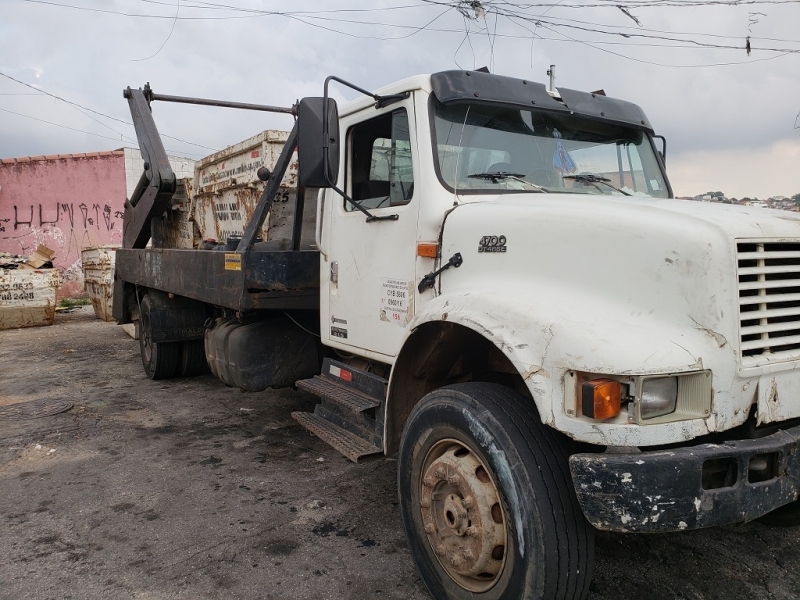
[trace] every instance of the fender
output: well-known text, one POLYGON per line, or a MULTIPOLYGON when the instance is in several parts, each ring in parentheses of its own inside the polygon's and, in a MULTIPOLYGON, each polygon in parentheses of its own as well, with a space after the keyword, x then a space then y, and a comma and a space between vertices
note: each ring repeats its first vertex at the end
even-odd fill
MULTIPOLYGON (((570 370, 596 374, 635 375, 688 372, 702 369, 711 357, 714 365, 731 365, 730 371, 714 372, 714 394, 730 393, 734 376, 735 350, 720 334, 696 325, 688 314, 684 322, 667 322, 647 314, 635 313, 599 295, 560 293, 550 283, 546 296, 541 293, 543 287, 520 283, 499 291, 495 289, 443 294, 425 303, 412 321, 398 357, 398 365, 421 325, 434 322, 455 323, 475 332, 495 346, 512 364, 528 389, 543 421, 577 440, 601 445, 632 446, 672 443, 688 440, 717 429, 717 416, 713 411, 709 418, 642 426, 625 423, 604 423, 567 415, 564 410, 565 376, 570 370)), ((389 437, 389 415, 402 419, 402 412, 393 405, 399 395, 394 382, 404 386, 400 393, 409 394, 408 382, 393 368, 387 399, 387 441, 389 437)), ((739 413, 734 419, 722 414, 718 424, 727 420, 726 428, 743 421, 748 415, 739 413)))

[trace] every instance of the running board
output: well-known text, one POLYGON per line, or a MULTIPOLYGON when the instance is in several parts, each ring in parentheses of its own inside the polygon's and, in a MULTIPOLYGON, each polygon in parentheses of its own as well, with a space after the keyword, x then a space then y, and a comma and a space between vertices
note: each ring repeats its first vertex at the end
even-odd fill
POLYGON ((298 381, 296 386, 317 396, 322 400, 313 413, 295 412, 291 416, 307 429, 325 441, 355 463, 362 457, 383 452, 384 401, 388 381, 373 374, 330 359, 325 359, 321 374, 312 378, 298 381))
POLYGON ((337 426, 326 419, 313 413, 303 412, 294 412, 290 415, 309 431, 321 439, 350 460, 357 463, 360 458, 384 452, 381 448, 375 446, 337 426))

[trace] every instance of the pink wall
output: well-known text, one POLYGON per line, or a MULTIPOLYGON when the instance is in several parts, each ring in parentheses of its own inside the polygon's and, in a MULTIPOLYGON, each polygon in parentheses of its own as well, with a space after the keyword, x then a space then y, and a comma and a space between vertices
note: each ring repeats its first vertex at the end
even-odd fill
POLYGON ((54 263, 61 275, 61 286, 58 292, 58 298, 84 295, 80 253, 81 248, 98 245, 121 244, 122 220, 126 190, 124 154, 122 150, 84 154, 30 157, 0 160, 0 251, 27 256, 40 243, 56 251, 54 263))

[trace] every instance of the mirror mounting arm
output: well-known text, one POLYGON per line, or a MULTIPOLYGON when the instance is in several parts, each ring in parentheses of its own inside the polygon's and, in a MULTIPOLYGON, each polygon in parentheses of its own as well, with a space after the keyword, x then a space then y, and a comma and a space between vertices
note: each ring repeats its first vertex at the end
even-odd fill
POLYGON ((382 108, 401 101, 406 99, 410 97, 410 92, 404 92, 402 93, 395 94, 384 96, 380 96, 375 105, 376 109, 382 108))
POLYGON ((341 196, 352 206, 357 210, 363 213, 367 217, 366 222, 368 223, 385 220, 390 220, 395 221, 399 219, 399 214, 376 216, 371 213, 363 207, 356 201, 351 198, 331 182, 330 181, 331 188, 341 196))
POLYGON ((666 162, 666 151, 667 143, 666 138, 662 135, 655 135, 651 136, 655 139, 658 139, 662 141, 662 149, 660 153, 661 153, 662 161, 665 166, 666 162))
MULTIPOLYGON (((329 123, 329 112, 328 108, 329 96, 328 89, 330 81, 336 81, 376 100, 376 105, 380 104, 382 97, 372 93, 342 79, 335 76, 330 76, 326 78, 324 85, 323 104, 323 141, 323 171, 325 175, 325 179, 328 184, 333 190, 344 198, 348 203, 367 217, 365 222, 370 223, 385 220, 399 220, 399 214, 380 216, 375 216, 368 211, 357 202, 351 198, 343 191, 337 187, 335 182, 331 180, 329 173, 329 150, 331 141, 329 123)), ((390 99, 392 103, 403 98, 393 99, 395 96, 387 96, 386 99, 390 99)))

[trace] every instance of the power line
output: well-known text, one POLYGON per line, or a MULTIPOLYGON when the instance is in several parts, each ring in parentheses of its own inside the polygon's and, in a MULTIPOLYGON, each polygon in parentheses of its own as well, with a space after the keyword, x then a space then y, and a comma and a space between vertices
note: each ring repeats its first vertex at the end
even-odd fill
MULTIPOLYGON (((405 39, 422 31, 463 34, 465 30, 430 28, 430 25, 451 9, 457 9, 460 4, 459 0, 422 0, 423 4, 415 7, 434 6, 445 7, 444 11, 422 26, 321 16, 326 13, 357 12, 375 12, 385 10, 415 8, 410 5, 363 9, 342 9, 318 11, 274 11, 241 7, 194 0, 194 4, 184 6, 192 8, 201 8, 242 12, 252 16, 279 16, 297 21, 307 25, 358 39, 394 40, 405 39), (328 26, 320 23, 343 23, 373 27, 377 26, 413 30, 406 36, 388 36, 362 35, 328 26)), ((670 32, 642 29, 636 34, 582 27, 574 23, 628 30, 633 28, 617 25, 607 25, 554 17, 546 21, 542 17, 529 15, 519 11, 534 8, 546 8, 544 15, 553 8, 586 8, 595 7, 615 9, 619 6, 627 8, 722 6, 736 6, 758 4, 797 4, 800 0, 651 0, 645 3, 640 0, 596 0, 595 4, 568 4, 561 0, 555 3, 517 4, 497 0, 485 3, 485 11, 505 18, 524 20, 534 25, 533 36, 542 22, 555 27, 569 28, 605 35, 665 40, 671 38, 643 33, 647 31, 693 37, 702 36, 735 38, 735 36, 715 36, 711 34, 670 32)), ((56 3, 46 0, 23 0, 29 2, 136 17, 169 18, 173 20, 173 26, 180 16, 144 15, 56 3)), ((690 39, 671 39, 677 42, 715 49, 742 50, 744 45, 713 45, 690 39)), ((752 47, 752 49, 780 53, 797 53, 800 49, 788 48, 752 47)), ((512 38, 516 36, 494 32, 490 34, 488 27, 482 29, 492 38, 512 38)), ((791 43, 800 43, 796 40, 775 40, 771 38, 757 38, 751 36, 751 43, 758 39, 791 43)), ((139 0, 150 4, 169 5, 157 0, 139 0)), ((668 45, 656 45, 656 47, 668 47, 668 45)))
MULTIPOLYGON (((175 19, 175 16, 165 15, 141 14, 90 7, 65 4, 54 2, 47 0, 21 0, 24 2, 35 4, 39 4, 90 12, 123 16, 131 18, 164 19, 175 19)), ((250 18, 246 16, 216 17, 178 17, 179 20, 228 20, 250 18)))
MULTIPOLYGON (((62 124, 49 121, 36 117, 1 108, 0 111, 4 112, 29 119, 43 123, 81 133, 98 137, 116 142, 121 141, 111 137, 91 132, 70 127, 62 124)), ((175 154, 191 154, 195 156, 203 156, 202 154, 176 150, 166 149, 169 152, 175 154)), ((139 150, 138 144, 132 148, 139 150)))
POLYGON ((1 111, 30 119, 51 125, 77 132, 98 137, 116 142, 122 140, 116 140, 118 139, 74 128, 28 115, 5 109, 0 108, 1 111))
POLYGON ((555 31, 546 26, 542 25, 542 27, 558 35, 562 35, 570 41, 578 43, 602 52, 635 62, 654 66, 678 68, 699 68, 725 66, 731 66, 745 64, 752 62, 761 62, 783 57, 789 55, 790 51, 770 57, 745 61, 722 63, 677 65, 660 63, 632 57, 597 46, 589 42, 573 38, 561 32, 555 31))
MULTIPOLYGON (((41 88, 31 85, 4 73, 0 72, 0 76, 4 77, 17 83, 70 105, 79 109, 82 109, 92 113, 132 127, 133 123, 103 113, 76 103, 46 91, 41 88)), ((217 149, 191 142, 172 136, 162 133, 160 136, 215 152, 219 150, 217 149)), ((112 131, 119 132, 112 129, 112 131)))
POLYGON ((152 55, 146 58, 140 59, 131 59, 132 62, 138 62, 148 60, 153 58, 159 54, 171 37, 175 29, 176 24, 179 16, 180 10, 180 0, 177 0, 177 7, 174 19, 169 33, 167 37, 156 52, 152 55))

